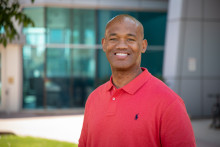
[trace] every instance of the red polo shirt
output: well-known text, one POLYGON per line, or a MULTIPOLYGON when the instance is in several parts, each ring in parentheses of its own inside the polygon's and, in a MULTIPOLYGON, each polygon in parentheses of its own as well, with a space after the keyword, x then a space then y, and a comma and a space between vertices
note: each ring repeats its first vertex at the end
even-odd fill
POLYGON ((195 147, 195 139, 190 120, 186 111, 184 103, 182 99, 162 82, 150 74, 146 69, 142 68, 143 72, 129 83, 120 89, 116 89, 112 83, 111 80, 94 90, 89 97, 86 104, 83 127, 79 141, 79 147, 161 147, 159 146, 168 147, 195 147))

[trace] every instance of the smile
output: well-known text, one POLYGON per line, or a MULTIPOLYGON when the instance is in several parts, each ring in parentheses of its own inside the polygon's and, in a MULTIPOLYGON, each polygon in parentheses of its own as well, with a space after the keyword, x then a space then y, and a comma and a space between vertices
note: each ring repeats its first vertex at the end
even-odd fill
POLYGON ((123 57, 125 57, 129 54, 125 53, 116 53, 115 55, 123 57))

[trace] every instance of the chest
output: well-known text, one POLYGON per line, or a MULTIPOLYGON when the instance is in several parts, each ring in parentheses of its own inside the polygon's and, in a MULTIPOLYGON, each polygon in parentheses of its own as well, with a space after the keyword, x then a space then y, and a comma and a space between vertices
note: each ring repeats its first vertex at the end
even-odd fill
POLYGON ((107 99, 97 101, 91 109, 90 112, 88 127, 88 133, 91 138, 98 137, 103 140, 107 138, 111 140, 120 140, 121 143, 128 141, 126 140, 138 141, 147 143, 152 142, 156 143, 159 139, 160 123, 160 112, 157 108, 158 103, 154 101, 148 100, 149 98, 146 94, 145 96, 139 95, 134 97, 123 94, 114 94, 112 95, 110 94, 105 97, 107 99), (99 135, 102 134, 102 136, 99 135))

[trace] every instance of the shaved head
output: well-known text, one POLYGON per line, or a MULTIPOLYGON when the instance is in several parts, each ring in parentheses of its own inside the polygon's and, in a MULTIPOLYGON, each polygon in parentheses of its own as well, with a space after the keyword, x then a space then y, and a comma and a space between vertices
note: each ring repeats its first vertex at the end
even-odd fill
POLYGON ((142 36, 143 39, 144 37, 144 30, 143 26, 138 20, 131 16, 126 14, 120 14, 122 15, 118 15, 114 17, 107 23, 106 27, 106 31, 107 31, 109 27, 113 24, 119 23, 119 24, 125 21, 128 21, 135 24, 137 26, 138 30, 142 36))

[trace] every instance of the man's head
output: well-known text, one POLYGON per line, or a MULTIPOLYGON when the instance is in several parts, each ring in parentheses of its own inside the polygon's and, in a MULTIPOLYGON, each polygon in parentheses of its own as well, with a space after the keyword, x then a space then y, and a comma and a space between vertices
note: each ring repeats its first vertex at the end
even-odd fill
POLYGON ((115 23, 120 23, 126 19, 129 20, 135 24, 136 24, 136 25, 138 29, 139 32, 140 30, 140 35, 141 33, 143 40, 144 38, 144 30, 143 26, 138 20, 131 16, 126 14, 121 14, 123 15, 118 15, 115 17, 114 17, 109 21, 108 22, 106 26, 106 31, 108 28, 108 27, 115 23))
POLYGON ((106 54, 107 58, 110 63, 112 70, 128 70, 140 67, 141 59, 141 53, 145 53, 147 46, 147 41, 143 39, 144 37, 144 33, 142 24, 137 20, 131 16, 127 15, 118 15, 110 20, 106 25, 105 36, 102 40, 103 49, 106 54))

